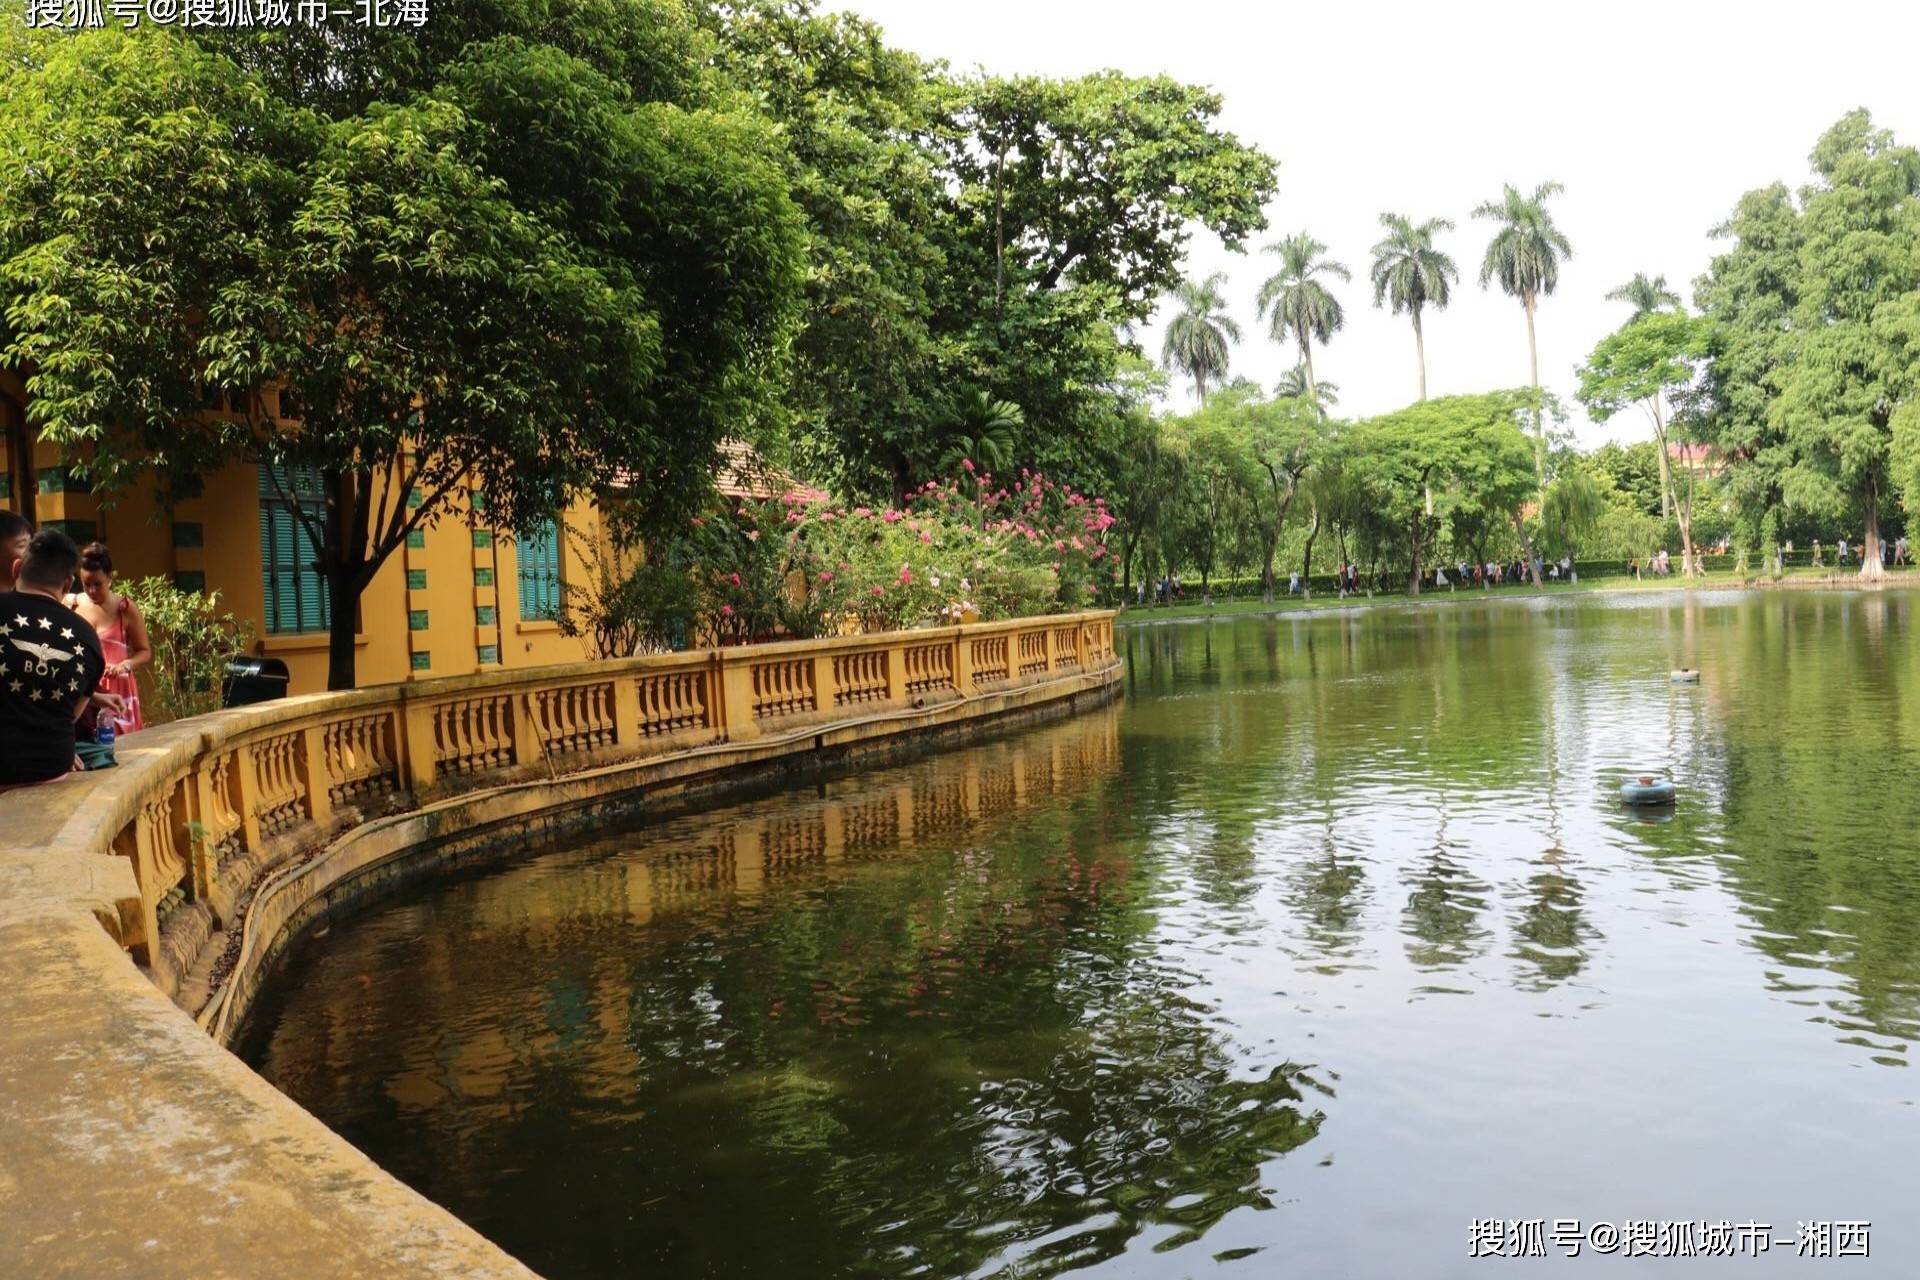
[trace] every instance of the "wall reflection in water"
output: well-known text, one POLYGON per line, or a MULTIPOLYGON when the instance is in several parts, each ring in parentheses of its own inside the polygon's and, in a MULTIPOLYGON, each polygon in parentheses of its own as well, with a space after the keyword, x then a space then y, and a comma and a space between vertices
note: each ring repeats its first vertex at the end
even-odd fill
POLYGON ((967 1274, 996 1258, 1040 1275, 1118 1254, 1145 1232, 1164 1243, 1197 1236, 1234 1208, 1263 1205, 1262 1166, 1315 1135, 1323 1086, 1284 1058, 1240 1052, 1191 991, 1197 978, 1154 951, 1149 879, 1110 830, 1126 817, 1116 709, 901 769, 677 820, 387 906, 307 948, 256 1052, 267 1075, 402 1177, 447 1204, 549 1276, 625 1275, 648 1263, 691 1274, 761 1275, 774 1240, 785 1274, 967 1274))

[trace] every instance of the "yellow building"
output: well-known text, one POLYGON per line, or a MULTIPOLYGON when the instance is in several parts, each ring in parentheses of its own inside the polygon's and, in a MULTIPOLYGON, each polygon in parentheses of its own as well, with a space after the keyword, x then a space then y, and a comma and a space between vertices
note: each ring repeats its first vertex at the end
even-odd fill
MULTIPOLYGON (((0 369, 0 410, 6 434, 6 470, 0 474, 0 504, 43 526, 61 529, 83 545, 96 538, 109 544, 120 580, 164 576, 182 588, 219 592, 224 608, 254 624, 256 652, 286 661, 294 694, 326 688, 328 616, 322 580, 303 566, 296 518, 280 492, 291 491, 314 513, 323 509, 314 476, 289 475, 277 487, 253 464, 235 464, 207 477, 199 497, 164 505, 150 480, 106 503, 73 482, 67 461, 53 447, 34 439, 25 417, 28 394, 17 375, 0 369)), ((356 669, 360 686, 476 672, 493 666, 520 667, 581 660, 582 642, 561 634, 559 620, 565 582, 585 580, 587 550, 602 538, 599 510, 589 501, 571 507, 558 528, 552 523, 519 537, 488 522, 483 494, 470 493, 432 527, 416 530, 381 568, 360 599, 356 669)), ((744 446, 730 445, 719 488, 725 496, 767 496, 791 483, 763 478, 744 446)))

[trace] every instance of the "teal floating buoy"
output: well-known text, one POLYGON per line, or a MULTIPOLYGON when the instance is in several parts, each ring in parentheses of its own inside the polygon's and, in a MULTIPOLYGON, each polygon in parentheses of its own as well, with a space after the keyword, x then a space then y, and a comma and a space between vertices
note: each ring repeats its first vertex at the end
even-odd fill
POLYGON ((1697 683, 1700 679, 1700 673, 1697 669, 1687 668, 1683 668, 1670 671, 1670 681, 1674 683, 1697 683))
POLYGON ((1624 783, 1620 788, 1621 799, 1627 804, 1644 806, 1671 804, 1675 801, 1676 789, 1671 780, 1647 775, 1624 783))

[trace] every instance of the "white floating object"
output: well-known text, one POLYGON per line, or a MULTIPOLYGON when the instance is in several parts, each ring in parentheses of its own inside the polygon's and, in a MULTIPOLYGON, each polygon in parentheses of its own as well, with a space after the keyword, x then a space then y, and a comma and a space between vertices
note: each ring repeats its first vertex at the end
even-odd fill
POLYGON ((1670 681, 1674 683, 1698 683, 1700 679, 1700 673, 1698 669, 1688 668, 1683 668, 1670 671, 1670 681))

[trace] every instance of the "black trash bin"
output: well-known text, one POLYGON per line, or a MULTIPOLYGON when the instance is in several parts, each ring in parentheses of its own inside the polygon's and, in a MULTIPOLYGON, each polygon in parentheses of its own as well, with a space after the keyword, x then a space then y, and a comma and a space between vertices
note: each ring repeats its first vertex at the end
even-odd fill
POLYGON ((288 668, 282 660, 270 657, 234 658, 227 663, 223 685, 223 705, 230 708, 279 699, 285 697, 289 680, 288 668))

